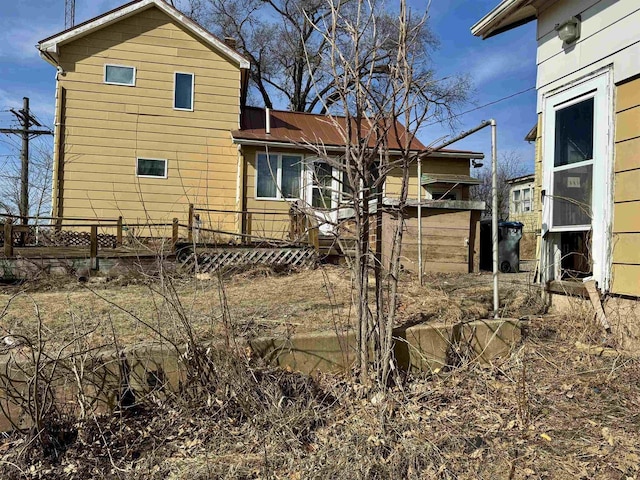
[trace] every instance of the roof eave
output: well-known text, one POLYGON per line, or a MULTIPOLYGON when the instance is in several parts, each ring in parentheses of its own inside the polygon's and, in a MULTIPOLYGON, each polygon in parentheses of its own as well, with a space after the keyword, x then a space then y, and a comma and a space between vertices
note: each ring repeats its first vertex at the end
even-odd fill
POLYGON ((132 3, 89 21, 79 25, 75 28, 68 30, 39 42, 37 48, 42 52, 57 55, 59 50, 59 46, 86 35, 98 29, 106 27, 123 19, 146 10, 155 6, 193 32, 197 36, 217 49, 223 54, 237 63, 241 69, 250 69, 249 61, 194 22, 178 11, 161 0, 141 0, 138 2, 132 3))
POLYGON ((530 22, 536 19, 536 14, 535 10, 531 5, 531 0, 504 0, 474 25, 471 28, 471 33, 476 36, 486 39, 512 29, 530 22))
MULTIPOLYGON (((237 145, 256 146, 268 146, 284 148, 290 148, 303 149, 308 148, 309 145, 298 143, 279 140, 253 139, 235 137, 232 131, 232 137, 233 143, 237 145)), ((437 151, 428 155, 428 158, 454 158, 477 159, 485 159, 485 154, 478 152, 447 152, 437 151)), ((327 151, 339 151, 344 150, 344 146, 336 145, 321 145, 327 151)), ((398 154, 403 153, 397 149, 391 149, 388 151, 392 154, 396 153, 398 154)), ((421 151, 417 149, 412 151, 417 153, 421 151)))

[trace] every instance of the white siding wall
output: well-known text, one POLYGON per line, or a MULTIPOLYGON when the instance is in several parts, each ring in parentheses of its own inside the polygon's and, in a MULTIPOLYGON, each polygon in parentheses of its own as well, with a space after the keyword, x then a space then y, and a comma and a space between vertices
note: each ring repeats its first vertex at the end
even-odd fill
POLYGON ((565 0, 550 3, 547 7, 540 10, 538 21, 538 50, 537 54, 538 74, 537 78, 538 98, 538 113, 542 110, 542 96, 546 93, 607 65, 613 64, 614 83, 618 83, 640 73, 640 0, 565 0), (555 25, 561 23, 578 14, 582 17, 580 38, 575 44, 565 49, 555 30, 555 25))

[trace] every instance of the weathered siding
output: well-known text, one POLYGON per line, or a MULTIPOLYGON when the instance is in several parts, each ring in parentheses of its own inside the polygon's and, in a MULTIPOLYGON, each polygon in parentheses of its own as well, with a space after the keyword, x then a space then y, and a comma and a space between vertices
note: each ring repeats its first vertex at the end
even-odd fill
POLYGON ((542 108, 541 99, 543 94, 551 90, 607 65, 613 65, 614 82, 618 83, 635 75, 640 71, 640 30, 636 27, 640 21, 640 4, 635 0, 573 0, 567 1, 546 2, 538 13, 538 42, 537 59, 538 69, 537 82, 539 103, 538 112, 542 108), (581 36, 569 49, 565 49, 555 30, 555 26, 578 14, 581 16, 581 36))
MULTIPOLYGON (((77 216, 124 217, 127 222, 158 221, 178 217, 185 223, 189 203, 211 208, 237 209, 238 152, 232 142, 230 131, 238 128, 240 95, 240 69, 193 36, 157 8, 152 8, 60 47, 60 61, 65 73, 59 80, 65 93, 64 128, 64 149, 62 156, 63 203, 59 213, 67 217, 77 216), (174 72, 193 73, 195 77, 194 112, 173 110, 174 72), (105 63, 136 67, 136 86, 109 85, 104 83, 105 63), (137 157, 167 160, 168 178, 137 178, 135 170, 137 157)), ((231 223, 224 228, 236 228, 231 223)))
POLYGON ((616 133, 614 191, 612 279, 611 289, 612 293, 640 296, 640 187, 640 117, 640 78, 616 86, 616 133))
MULTIPOLYGON (((542 145, 543 127, 542 114, 538 114, 537 123, 535 146, 534 175, 535 173, 534 183, 534 187, 536 199, 535 204, 536 219, 539 227, 542 227, 542 200, 541 193, 543 189, 543 180, 542 145)), ((536 235, 536 250, 535 257, 539 263, 540 260, 541 242, 540 228, 536 235)))
MULTIPOLYGON (((470 159, 444 158, 436 158, 428 158, 422 161, 422 174, 430 174, 470 175, 470 159)), ((399 197, 402 184, 402 170, 398 168, 391 171, 388 176, 384 191, 386 197, 393 198, 399 197)), ((408 198, 413 199, 417 199, 418 188, 417 171, 417 164, 410 165, 410 175, 408 193, 408 198)), ((467 200, 466 195, 468 188, 458 187, 451 192, 456 192, 459 200, 467 200)), ((422 191, 422 198, 427 199, 431 197, 423 186, 422 191)), ((437 192, 443 189, 438 187, 437 192)))
MULTIPOLYGON (((244 159, 244 170, 245 174, 244 183, 244 210, 252 212, 251 230, 255 235, 274 238, 287 238, 289 234, 290 222, 288 215, 290 204, 290 200, 265 200, 256 198, 256 158, 257 152, 265 152, 265 148, 259 148, 243 146, 242 151, 244 159), (282 215, 278 215, 260 214, 260 212, 282 212, 282 215)), ((284 153, 301 154, 304 158, 305 152, 301 150, 288 150, 284 153)), ((269 153, 283 153, 269 148, 269 153)))
MULTIPOLYGON (((439 272, 467 273, 478 270, 480 242, 479 229, 479 212, 424 208, 422 212, 423 252, 423 269, 424 273, 439 272)), ((410 209, 407 215, 402 245, 402 265, 406 270, 418 273, 418 224, 417 209, 410 209)), ((386 214, 383 221, 383 246, 385 259, 388 259, 397 220, 391 214, 386 214)))

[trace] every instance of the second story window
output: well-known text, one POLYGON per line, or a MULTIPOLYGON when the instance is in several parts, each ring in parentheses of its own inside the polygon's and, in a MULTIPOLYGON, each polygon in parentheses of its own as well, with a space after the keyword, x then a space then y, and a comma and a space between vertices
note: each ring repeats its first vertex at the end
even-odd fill
POLYGON ((135 86, 136 71, 134 67, 117 65, 111 65, 107 64, 105 67, 104 82, 108 84, 130 86, 135 86))
POLYGON ((174 80, 174 109, 181 110, 193 111, 194 83, 194 75, 190 73, 184 73, 176 72, 174 80))

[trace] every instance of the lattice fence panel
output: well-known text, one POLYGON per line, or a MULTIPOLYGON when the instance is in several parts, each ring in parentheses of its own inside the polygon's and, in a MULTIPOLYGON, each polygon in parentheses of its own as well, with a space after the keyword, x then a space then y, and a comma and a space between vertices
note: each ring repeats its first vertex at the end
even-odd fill
MULTIPOLYGON (((25 242, 22 244, 22 234, 18 232, 13 233, 14 246, 62 246, 66 247, 77 246, 90 246, 90 234, 87 232, 81 232, 65 230, 58 230, 54 227, 46 226, 39 226, 36 233, 36 226, 30 226, 29 232, 25 236, 25 242)), ((99 248, 116 248, 117 244, 117 239, 115 235, 103 234, 98 233, 98 244, 99 248)), ((0 227, 0 245, 4 245, 4 229, 0 227)))
POLYGON ((252 249, 226 249, 214 250, 189 255, 182 263, 183 267, 193 272, 204 273, 212 272, 222 269, 229 269, 260 265, 271 266, 284 266, 295 268, 312 267, 317 261, 317 254, 312 248, 254 248, 252 249))

